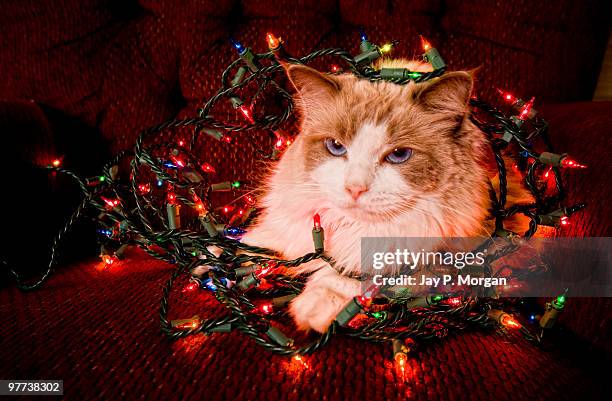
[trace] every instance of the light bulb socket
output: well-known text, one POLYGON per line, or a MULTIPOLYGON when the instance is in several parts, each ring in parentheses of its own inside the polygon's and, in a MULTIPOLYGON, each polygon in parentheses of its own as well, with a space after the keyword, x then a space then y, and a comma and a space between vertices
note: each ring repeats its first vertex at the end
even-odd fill
POLYGON ((260 69, 260 65, 255 54, 253 53, 251 49, 247 47, 243 51, 243 52, 239 54, 240 58, 244 61, 246 65, 251 72, 256 72, 260 69))
POLYGON ((293 340, 289 338, 277 328, 273 326, 270 326, 266 333, 267 336, 276 343, 281 346, 288 347, 292 345, 293 344, 293 340))
POLYGON ((252 265, 238 268, 234 270, 235 275, 237 278, 246 276, 257 271, 259 265, 255 264, 252 265))
POLYGON ((239 85, 242 81, 248 69, 246 67, 242 66, 237 70, 237 71, 230 83, 232 87, 239 85))
POLYGON ((115 256, 120 260, 124 259, 124 254, 129 245, 127 244, 122 244, 114 253, 115 256))
POLYGON ((553 167, 557 167, 561 166, 561 164, 562 160, 568 155, 565 153, 559 154, 548 152, 543 152, 539 155, 538 159, 541 163, 553 166, 553 167))
POLYGON ((236 109, 237 109, 245 103, 239 97, 233 96, 231 97, 230 98, 230 102, 233 108, 236 109))
POLYGON ((259 283, 259 281, 255 275, 251 273, 241 280, 236 286, 240 291, 245 292, 252 288, 257 286, 259 283))
POLYGON ((323 228, 313 228, 312 233, 314 248, 316 252, 320 252, 324 251, 324 232, 323 228))
POLYGON ((356 56, 354 60, 357 66, 358 65, 363 65, 372 63, 374 60, 378 59, 381 55, 380 51, 376 47, 375 49, 367 52, 362 53, 356 56))
POLYGON ((297 297, 297 294, 290 294, 285 296, 277 297, 272 299, 272 304, 274 308, 282 307, 286 305, 292 300, 297 297))
POLYGON ((204 227, 210 237, 217 237, 219 234, 213 222, 208 213, 198 216, 201 223, 204 227))
POLYGON ((180 216, 180 206, 181 205, 168 203, 167 206, 168 225, 169 229, 173 230, 175 229, 179 229, 181 225, 180 216))
POLYGON ((446 63, 444 61, 436 48, 431 47, 424 53, 423 57, 424 61, 428 62, 432 66, 434 70, 438 70, 446 67, 446 63))
POLYGON ((232 331, 232 324, 230 323, 224 323, 226 324, 219 325, 213 328, 208 330, 209 333, 228 333, 232 331))
POLYGON ((232 189, 232 183, 229 181, 226 181, 218 183, 212 184, 210 188, 212 192, 228 191, 232 189))
POLYGON ((343 327, 347 325, 361 310, 363 306, 359 302, 355 296, 347 304, 338 314, 335 319, 338 324, 343 327))

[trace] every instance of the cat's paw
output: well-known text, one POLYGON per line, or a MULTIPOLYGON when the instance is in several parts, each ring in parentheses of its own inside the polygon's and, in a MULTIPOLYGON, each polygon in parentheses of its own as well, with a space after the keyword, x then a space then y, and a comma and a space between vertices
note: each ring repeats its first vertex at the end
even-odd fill
POLYGON ((320 333, 326 332, 328 328, 337 315, 342 309, 351 299, 325 287, 316 287, 312 288, 308 288, 291 302, 289 310, 295 321, 298 328, 302 330, 308 330, 312 329, 320 333))

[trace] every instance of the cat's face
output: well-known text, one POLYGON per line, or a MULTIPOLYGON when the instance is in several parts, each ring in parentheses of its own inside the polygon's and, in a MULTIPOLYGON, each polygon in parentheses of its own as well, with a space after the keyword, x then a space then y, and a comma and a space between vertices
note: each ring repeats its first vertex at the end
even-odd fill
MULTIPOLYGON (((474 164, 482 138, 476 136, 466 118, 467 106, 472 86, 472 78, 467 72, 449 73, 437 80, 421 84, 397 85, 388 82, 372 83, 349 75, 325 76, 305 66, 289 66, 287 74, 299 92, 299 105, 303 118, 302 129, 298 152, 302 160, 307 182, 303 183, 319 200, 354 221, 378 221, 399 218, 415 211, 427 214, 440 213, 470 194, 468 186, 473 184, 474 164)), ((441 216, 434 216, 437 221, 442 220, 441 216)))

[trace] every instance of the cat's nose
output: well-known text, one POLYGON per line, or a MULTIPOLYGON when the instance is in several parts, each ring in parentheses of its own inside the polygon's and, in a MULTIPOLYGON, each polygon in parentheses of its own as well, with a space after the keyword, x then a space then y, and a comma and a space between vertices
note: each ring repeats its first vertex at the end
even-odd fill
POLYGON ((349 186, 345 186, 345 189, 353 199, 355 201, 364 193, 368 191, 368 187, 361 185, 351 185, 349 186))

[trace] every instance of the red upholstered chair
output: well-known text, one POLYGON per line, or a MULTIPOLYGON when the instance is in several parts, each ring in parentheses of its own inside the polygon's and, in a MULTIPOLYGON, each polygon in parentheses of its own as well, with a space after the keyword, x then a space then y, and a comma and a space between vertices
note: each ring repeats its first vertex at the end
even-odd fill
MULTIPOLYGON (((553 142, 591 167, 579 175, 569 174, 571 198, 590 203, 565 235, 610 236, 610 130, 612 126, 612 102, 591 103, 607 38, 610 3, 602 0, 518 1, 453 0, 439 1, 275 0, 158 1, 72 0, 58 1, 8 0, 0 4, 0 123, 6 134, 19 137, 30 123, 32 132, 44 132, 30 142, 52 146, 62 138, 67 159, 90 169, 94 163, 81 153, 106 154, 130 147, 141 129, 175 116, 193 116, 203 100, 216 93, 221 72, 236 56, 226 41, 230 35, 263 52, 265 32, 272 31, 284 38, 291 53, 300 55, 325 46, 357 50, 358 27, 363 26, 373 41, 401 40, 396 52, 404 57, 418 56, 418 33, 430 38, 453 70, 479 67, 477 91, 486 98, 492 96, 492 87, 507 88, 524 97, 536 96, 538 107, 551 124, 553 142), (68 147, 65 129, 71 131, 68 147)), ((396 399, 588 399, 603 396, 604 373, 591 366, 589 352, 598 351, 610 358, 610 299, 572 300, 560 320, 572 341, 563 347, 542 350, 520 341, 482 333, 465 333, 431 346, 409 359, 409 384, 399 389, 390 368, 390 350, 385 346, 338 338, 308 359, 308 371, 287 360, 264 351, 238 333, 191 338, 170 344, 158 331, 157 312, 160 285, 172 268, 134 252, 121 270, 104 276, 93 269, 91 260, 63 267, 42 290, 24 295, 11 288, 0 289, 0 379, 62 378, 69 399, 130 399, 143 396, 158 399, 198 397, 204 399, 396 399)), ((252 170, 254 164, 248 149, 226 149, 214 144, 208 157, 224 161, 225 175, 252 170)), ((174 313, 213 313, 220 310, 213 299, 204 297, 192 305, 180 301, 174 313)), ((53 153, 44 146, 34 149, 25 143, 18 145, 25 157, 41 160, 53 153)), ((38 221, 53 228, 56 224, 43 214, 38 221)))

